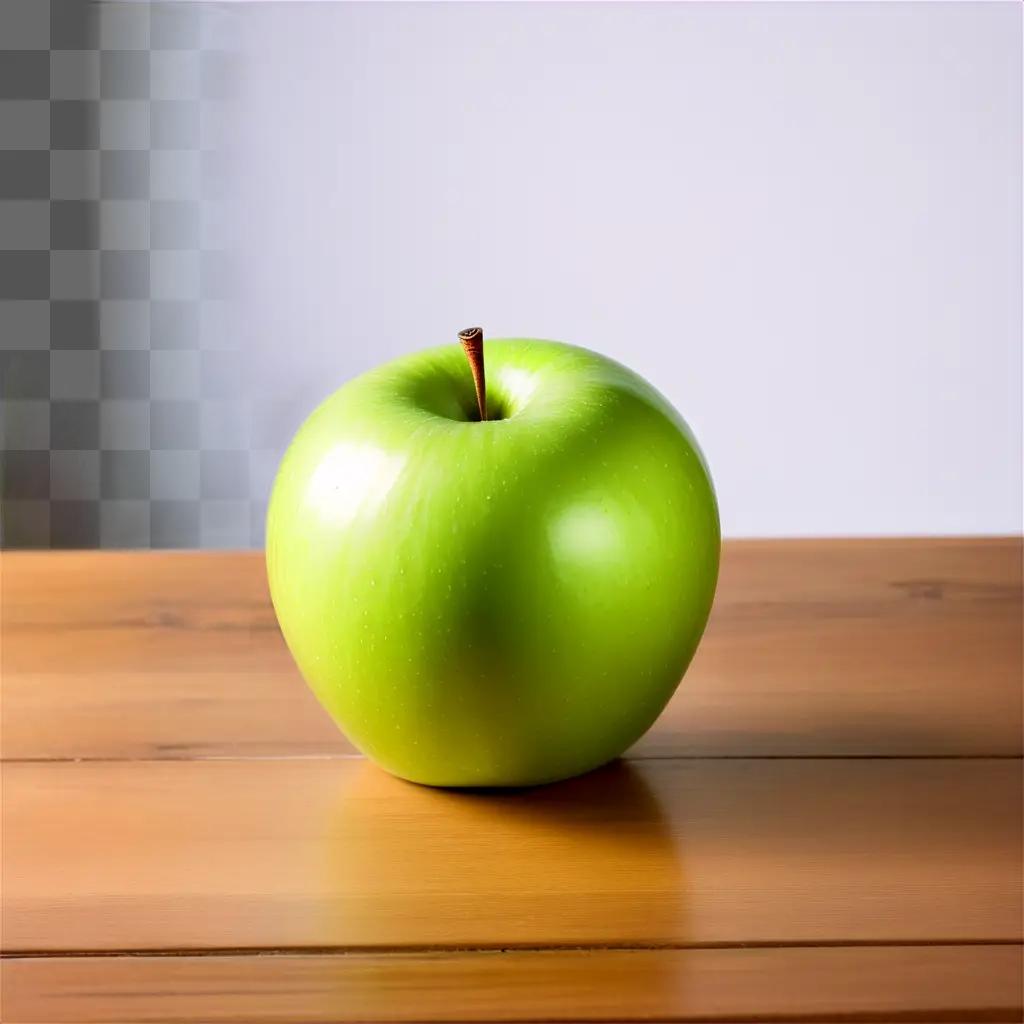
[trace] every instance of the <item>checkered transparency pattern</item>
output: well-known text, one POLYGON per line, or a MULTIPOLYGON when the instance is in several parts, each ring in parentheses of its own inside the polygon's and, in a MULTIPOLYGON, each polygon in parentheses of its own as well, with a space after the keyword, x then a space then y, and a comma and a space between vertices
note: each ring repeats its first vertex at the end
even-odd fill
POLYGON ((225 187, 225 111, 232 69, 229 10, 213 3, 4 0, 0 8, 0 149, 0 364, 3 404, 2 544, 6 547, 241 547, 260 544, 271 454, 252 445, 252 415, 232 313, 225 187))

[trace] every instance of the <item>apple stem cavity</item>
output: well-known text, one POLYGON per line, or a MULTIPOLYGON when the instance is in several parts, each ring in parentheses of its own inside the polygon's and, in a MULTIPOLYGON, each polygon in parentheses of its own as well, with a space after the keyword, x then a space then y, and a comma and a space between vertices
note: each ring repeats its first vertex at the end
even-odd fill
POLYGON ((458 334, 461 344, 471 368, 475 389, 480 421, 487 421, 487 411, 483 343, 483 331, 479 326, 462 330, 458 334))

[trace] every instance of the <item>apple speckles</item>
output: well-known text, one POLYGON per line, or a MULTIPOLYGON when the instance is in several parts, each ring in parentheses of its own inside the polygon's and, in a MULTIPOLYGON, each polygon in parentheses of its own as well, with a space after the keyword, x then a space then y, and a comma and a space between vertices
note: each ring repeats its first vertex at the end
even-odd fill
MULTIPOLYGON (((343 416, 321 418, 302 434, 281 485, 280 506, 308 491, 308 475, 339 442, 350 445, 338 474, 324 472, 323 516, 296 500, 294 517, 277 517, 268 536, 269 561, 289 566, 272 573, 271 585, 282 619, 289 622, 316 688, 343 691, 337 716, 395 771, 418 782, 471 785, 476 781, 525 783, 582 770, 632 742, 638 720, 630 702, 653 704, 678 681, 678 651, 695 645, 696 635, 678 629, 689 613, 679 594, 696 607, 711 600, 705 573, 679 572, 695 563, 688 549, 716 542, 700 458, 683 449, 692 442, 629 373, 592 354, 538 342, 495 350, 493 381, 504 382, 510 362, 537 391, 513 423, 456 422, 444 373, 452 359, 414 357, 388 381, 345 386, 343 416), (383 494, 385 464, 364 454, 370 448, 405 458, 403 471, 383 494), (586 731, 569 713, 586 701, 586 731), (442 397, 412 395, 424 381, 442 397), (339 603, 336 588, 342 577, 350 593, 339 603)), ((468 377, 459 347, 453 345, 460 375, 468 377)))

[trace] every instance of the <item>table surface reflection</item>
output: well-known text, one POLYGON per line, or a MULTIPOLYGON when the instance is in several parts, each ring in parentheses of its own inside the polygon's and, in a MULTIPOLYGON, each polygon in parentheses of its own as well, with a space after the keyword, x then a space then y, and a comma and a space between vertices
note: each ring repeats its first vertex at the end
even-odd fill
POLYGON ((704 644, 661 721, 623 759, 577 780, 530 790, 473 793, 433 790, 392 779, 359 757, 326 719, 298 678, 276 629, 258 553, 6 553, 2 556, 4 1021, 653 1020, 1016 1020, 1021 1013, 1021 543, 1019 539, 727 542, 720 591, 704 644))

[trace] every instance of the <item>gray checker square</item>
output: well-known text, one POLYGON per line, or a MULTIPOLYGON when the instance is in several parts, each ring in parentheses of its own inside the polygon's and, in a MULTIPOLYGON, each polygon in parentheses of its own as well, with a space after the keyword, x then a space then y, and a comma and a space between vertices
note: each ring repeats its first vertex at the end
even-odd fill
POLYGON ((239 401, 216 401, 202 400, 201 405, 200 436, 201 448, 206 449, 237 450, 247 451, 249 447, 249 417, 246 403, 239 401))
POLYGON ((42 500, 31 501, 5 500, 0 507, 0 547, 7 549, 44 549, 50 547, 50 506, 48 501, 42 500))
POLYGON ((153 548, 191 548, 199 546, 200 537, 199 514, 199 503, 195 501, 172 501, 152 500, 150 504, 150 543, 153 548))
MULTIPOLYGON (((0 99, 49 99, 49 53, 47 49, 0 49, 0 99)), ((7 39, 0 39, 0 45, 5 44, 7 39)))
POLYGON ((153 299, 168 301, 198 301, 201 296, 201 254, 195 251, 179 250, 165 250, 150 252, 150 262, 153 299))
POLYGON ((0 199, 31 199, 44 200, 50 197, 50 154, 44 150, 7 151, 0 149, 0 199))
POLYGON ((120 300, 145 299, 149 297, 151 281, 150 253, 144 250, 131 250, 127 251, 105 251, 101 252, 100 271, 100 286, 102 298, 120 300))
POLYGON ((0 200, 0 243, 9 249, 24 250, 44 250, 49 248, 50 220, 50 204, 40 200, 0 200))
POLYGON ((49 117, 49 103, 44 100, 0 100, 0 150, 48 150, 50 136, 49 117))
POLYGON ((51 401, 49 406, 50 426, 50 444, 54 449, 69 450, 95 450, 99 448, 100 436, 99 426, 101 405, 94 400, 68 401, 51 401))
POLYGON ((50 394, 53 399, 96 400, 100 397, 100 353, 96 351, 53 351, 50 356, 50 394))
POLYGON ((102 49, 123 51, 130 50, 148 50, 150 45, 150 3, 130 0, 106 0, 99 7, 99 41, 102 49))
POLYGON ((47 351, 19 351, 5 350, 0 352, 0 393, 4 398, 23 399, 44 399, 50 397, 50 375, 51 353, 47 351))
POLYGON ((100 147, 105 150, 147 150, 150 145, 150 129, 149 106, 148 101, 126 100, 106 100, 101 104, 100 121, 100 147))
POLYGON ((167 150, 150 153, 151 181, 151 196, 155 199, 178 199, 185 200, 198 198, 201 194, 201 161, 199 152, 186 150, 167 150))
POLYGON ((150 502, 146 500, 102 500, 99 505, 100 511, 100 545, 105 548, 139 549, 150 547, 150 502))
POLYGON ((200 145, 200 104, 194 101, 163 100, 151 102, 151 135, 153 150, 183 150, 198 149, 200 145))
POLYGON ((30 500, 43 500, 49 497, 50 488, 49 453, 45 451, 24 451, 11 449, 4 451, 0 468, 2 472, 2 494, 5 499, 30 500))
POLYGON ((100 105, 97 101, 81 100, 55 100, 50 103, 50 145, 53 150, 95 150, 99 148, 100 136, 100 105))
POLYGON ((12 48, 27 50, 34 49, 47 49, 50 44, 50 11, 49 4, 33 0, 4 0, 0 7, 0 39, 4 39, 4 44, 12 48))
MULTIPOLYGON (((48 157, 49 175, 43 167, 41 185, 45 193, 47 177, 49 178, 49 194, 54 199, 99 199, 101 192, 101 168, 100 153, 93 151, 55 151, 40 155, 48 157)), ((0 154, 0 163, 4 155, 0 154)))
POLYGON ((103 199, 144 199, 150 196, 151 153, 143 151, 106 151, 100 154, 100 194, 103 199))
POLYGON ((243 500, 249 498, 248 454, 244 452, 203 450, 201 454, 200 471, 200 481, 201 495, 203 499, 227 500, 243 500))
POLYGON ((99 297, 100 281, 100 263, 99 254, 94 251, 81 251, 55 250, 50 253, 50 296, 54 299, 81 300, 95 299, 99 297))
POLYGON ((193 50, 199 48, 202 40, 201 29, 201 12, 196 6, 171 0, 160 0, 151 6, 151 31, 150 44, 153 50, 193 50))
POLYGON ((0 301, 5 300, 42 299, 49 297, 50 291, 49 253, 37 251, 16 251, 8 252, 0 251, 0 301))
POLYGON ((0 449, 5 450, 11 449, 43 451, 50 449, 50 402, 38 398, 36 400, 7 400, 0 404, 0 449))
POLYGON ((156 500, 185 500, 198 501, 200 497, 200 453, 196 451, 152 451, 151 456, 151 497, 156 500))
POLYGON ((89 0, 50 0, 50 47, 54 50, 95 50, 99 44, 99 5, 89 0))
POLYGON ((99 205, 99 228, 100 248, 107 250, 148 250, 150 243, 150 204, 145 200, 103 200, 99 205))
POLYGON ((50 319, 51 323, 51 345, 54 350, 91 350, 98 349, 100 345, 100 327, 96 303, 88 300, 58 300, 51 303, 50 319))
POLYGON ((146 451, 101 451, 100 456, 100 496, 105 499, 150 499, 150 453, 146 451))
POLYGON ((55 450, 50 452, 50 498, 61 500, 97 500, 100 496, 100 455, 98 451, 78 450, 55 450))
POLYGON ((150 441, 153 452, 182 450, 199 451, 199 428, 200 414, 198 401, 164 401, 156 400, 150 403, 150 441))
POLYGON ((103 99, 116 100, 144 100, 150 97, 150 53, 144 50, 105 50, 100 53, 100 94, 103 99))
POLYGON ((147 400, 109 399, 102 402, 99 412, 100 447, 106 450, 137 451, 149 451, 151 434, 150 413, 150 404, 147 400))
POLYGON ((95 250, 99 242, 99 212, 95 201, 75 200, 56 200, 50 203, 49 234, 49 248, 56 250, 95 250))
POLYGON ((50 55, 50 95, 52 99, 100 99, 100 53, 94 50, 68 50, 53 50, 50 55))
POLYGON ((204 500, 200 506, 200 544, 203 548, 218 549, 237 549, 246 547, 249 541, 250 527, 250 507, 247 501, 216 500, 212 501, 204 500))
POLYGON ((120 300, 104 299, 99 304, 99 318, 101 342, 103 349, 118 350, 149 350, 151 336, 150 323, 150 302, 143 300, 120 300))
POLYGON ((151 205, 150 220, 151 244, 154 249, 198 249, 200 244, 200 223, 202 207, 200 203, 180 200, 154 200, 151 205))
POLYGON ((154 399, 173 400, 186 400, 198 397, 200 389, 200 353, 193 351, 170 351, 154 350, 151 354, 150 381, 151 394, 154 399))
POLYGON ((179 301, 166 301, 154 300, 150 306, 150 314, 152 345, 154 349, 196 349, 200 343, 200 308, 194 303, 179 301))
POLYGON ((98 547, 100 538, 99 523, 99 504, 94 501, 53 500, 50 504, 50 547, 57 549, 88 549, 98 547))
POLYGON ((150 73, 151 97, 155 100, 179 100, 198 99, 201 93, 203 72, 200 52, 195 50, 166 50, 150 52, 150 73))
MULTIPOLYGON (((44 300, 17 300, 15 301, 0 301, 0 353, 10 351, 45 351, 49 346, 50 320, 50 303, 44 300)), ((4 365, 0 355, 0 368, 4 365)))
POLYGON ((101 370, 101 392, 104 399, 144 399, 150 397, 151 354, 147 351, 136 351, 132 350, 120 351, 103 350, 99 353, 101 370))

